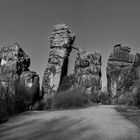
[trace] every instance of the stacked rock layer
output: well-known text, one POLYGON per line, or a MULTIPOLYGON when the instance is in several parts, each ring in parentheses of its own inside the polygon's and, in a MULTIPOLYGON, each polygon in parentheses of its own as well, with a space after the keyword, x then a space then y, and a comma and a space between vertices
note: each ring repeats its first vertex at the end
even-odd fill
POLYGON ((131 50, 132 49, 126 46, 122 46, 121 44, 117 44, 119 45, 114 46, 114 50, 113 51, 110 55, 108 60, 107 69, 107 86, 108 92, 112 98, 119 96, 119 94, 120 94, 129 88, 130 89, 133 84, 133 83, 136 78, 136 69, 137 65, 135 61, 135 55, 131 54, 130 55, 131 50))
POLYGON ((84 88, 85 89, 86 89, 87 94, 91 94, 97 92, 99 92, 101 89, 101 64, 102 66, 101 61, 101 54, 98 52, 87 52, 83 50, 79 50, 78 55, 75 62, 74 71, 75 81, 76 79, 75 83, 76 85, 74 86, 79 86, 84 88))
POLYGON ((50 51, 48 60, 48 64, 44 73, 43 81, 42 86, 43 93, 45 98, 49 96, 54 95, 54 94, 57 90, 64 76, 67 75, 68 63, 68 58, 72 49, 72 46, 75 39, 75 35, 71 33, 67 26, 64 24, 59 24, 55 26, 53 31, 50 37, 50 51))

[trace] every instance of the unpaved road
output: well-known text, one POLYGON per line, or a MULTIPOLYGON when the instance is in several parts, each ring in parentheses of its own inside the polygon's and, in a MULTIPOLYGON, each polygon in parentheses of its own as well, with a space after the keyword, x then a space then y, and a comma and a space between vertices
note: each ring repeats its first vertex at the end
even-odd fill
POLYGON ((83 109, 68 110, 60 111, 44 111, 36 112, 38 111, 24 113, 12 118, 7 122, 3 124, 0 124, 0 140, 140 140, 140 130, 132 123, 126 119, 119 113, 114 109, 114 106, 109 106, 100 105, 96 106, 83 109))

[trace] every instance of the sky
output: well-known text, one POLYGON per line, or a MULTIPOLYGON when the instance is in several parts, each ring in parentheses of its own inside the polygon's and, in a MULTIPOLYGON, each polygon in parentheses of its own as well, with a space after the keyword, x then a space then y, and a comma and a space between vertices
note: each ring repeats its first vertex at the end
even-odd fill
MULTIPOLYGON (((119 43, 127 46, 131 47, 133 54, 140 50, 140 0, 0 0, 0 46, 5 43, 19 43, 25 52, 25 53, 29 55, 31 62, 30 70, 35 71, 39 74, 40 78, 40 83, 42 83, 43 74, 47 64, 49 53, 49 40, 48 38, 52 31, 55 25, 61 23, 65 23, 76 36, 75 42, 74 43, 75 47, 82 48, 88 51, 100 51, 102 55, 102 83, 104 88, 107 84, 106 77, 106 70, 107 62, 109 55, 113 49, 113 46, 119 43)), ((77 52, 74 49, 71 53, 69 60, 69 73, 72 73, 73 68, 76 55, 77 52)))

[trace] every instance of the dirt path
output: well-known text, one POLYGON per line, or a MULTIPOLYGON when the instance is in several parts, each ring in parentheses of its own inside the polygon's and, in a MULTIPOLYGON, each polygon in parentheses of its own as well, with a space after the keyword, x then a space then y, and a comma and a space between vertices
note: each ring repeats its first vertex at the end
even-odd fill
POLYGON ((46 111, 36 112, 27 112, 12 118, 7 122, 3 124, 0 125, 0 140, 140 140, 140 131, 134 124, 127 120, 119 113, 114 109, 114 106, 108 106, 100 105, 98 106, 91 107, 84 109, 71 110, 63 111, 54 111, 50 112, 46 111))

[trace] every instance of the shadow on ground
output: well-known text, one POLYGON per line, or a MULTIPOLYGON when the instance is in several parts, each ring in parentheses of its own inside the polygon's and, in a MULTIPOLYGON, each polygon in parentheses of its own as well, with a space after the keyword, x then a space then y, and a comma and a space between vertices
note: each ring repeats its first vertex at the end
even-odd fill
POLYGON ((93 130, 93 126, 87 125, 89 126, 79 127, 78 129, 78 125, 85 120, 77 120, 71 119, 67 117, 54 118, 49 120, 45 119, 32 118, 32 115, 39 115, 40 113, 31 112, 27 112, 23 114, 16 117, 14 117, 7 122, 8 123, 2 124, 0 126, 0 139, 3 140, 37 140, 73 140, 84 132, 85 132, 91 129, 93 130), (27 119, 28 116, 31 119, 27 119))
POLYGON ((140 134, 138 130, 137 132, 137 128, 133 123, 140 126, 140 111, 135 112, 129 111, 121 110, 117 110, 121 113, 118 113, 114 108, 114 106, 105 106, 101 105, 103 106, 95 106, 83 109, 54 111, 32 111, 23 113, 15 116, 9 119, 6 123, 0 124, 0 140, 140 140, 140 134), (126 118, 130 119, 134 122, 127 121, 122 115, 126 116, 126 118), (133 121, 136 120, 136 122, 133 121))
POLYGON ((116 109, 118 112, 122 114, 125 118, 129 120, 134 124, 140 129, 140 109, 133 108, 122 106, 117 106, 116 109))

